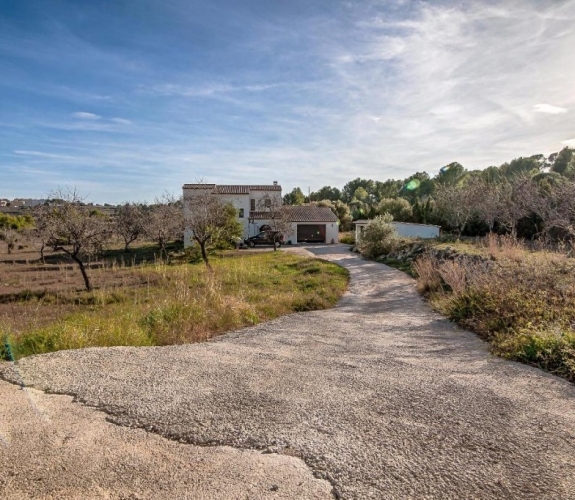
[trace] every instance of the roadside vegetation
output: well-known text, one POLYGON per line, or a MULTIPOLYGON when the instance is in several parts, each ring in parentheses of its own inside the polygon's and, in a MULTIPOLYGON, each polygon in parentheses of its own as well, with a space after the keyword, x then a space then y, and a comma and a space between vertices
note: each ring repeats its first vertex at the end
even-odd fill
POLYGON ((372 217, 354 247, 364 256, 400 269, 417 278, 419 289, 436 309, 463 326, 472 330, 491 343, 493 352, 504 357, 537 366, 575 382, 575 150, 568 148, 547 157, 536 155, 478 171, 468 171, 457 163, 446 165, 435 178, 415 177, 401 188, 395 201, 385 200, 365 205, 372 217), (402 238, 393 232, 389 223, 392 219, 400 221, 426 222, 440 225, 445 235, 433 242, 402 238), (411 208, 399 198, 410 201, 411 208))
POLYGON ((334 305, 347 287, 348 273, 337 265, 284 252, 221 252, 211 258, 211 267, 181 263, 168 264, 164 261, 138 265, 113 264, 91 270, 95 287, 90 291, 80 291, 73 286, 67 286, 56 278, 49 289, 26 288, 27 272, 32 276, 52 272, 45 266, 33 266, 10 278, 20 291, 9 294, 5 286, 0 298, 0 358, 8 359, 66 349, 115 345, 144 346, 177 344, 203 341, 224 332, 256 324, 288 313, 328 308, 334 305))
POLYGON ((424 240, 389 238, 387 243, 394 249, 376 259, 416 277, 419 292, 424 295, 435 309, 462 326, 475 332, 491 344, 493 354, 539 367, 575 383, 575 265, 574 250, 571 244, 556 242, 526 242, 511 235, 490 234, 486 237, 461 239, 447 236, 438 240, 424 240))
POLYGON ((492 236, 477 245, 489 259, 470 259, 463 254, 459 258, 445 259, 436 254, 427 254, 419 258, 414 264, 419 289, 436 309, 463 326, 471 329, 490 342, 494 353, 504 357, 534 365, 575 382, 575 259, 562 252, 549 249, 536 251, 511 238, 492 236))

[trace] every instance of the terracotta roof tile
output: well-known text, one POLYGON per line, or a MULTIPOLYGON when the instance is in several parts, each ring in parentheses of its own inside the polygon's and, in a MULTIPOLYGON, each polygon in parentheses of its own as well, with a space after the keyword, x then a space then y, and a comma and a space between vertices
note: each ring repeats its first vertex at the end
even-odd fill
MULTIPOLYGON (((309 205, 311 206, 283 206, 288 211, 290 222, 316 222, 333 223, 338 222, 338 219, 328 207, 318 207, 309 205)), ((256 220, 265 220, 269 219, 269 211, 250 211, 249 217, 256 220)))
POLYGON ((337 217, 328 207, 319 207, 311 205, 304 205, 302 206, 291 206, 287 207, 290 214, 290 218, 292 222, 339 222, 337 217))
POLYGON ((269 212, 263 211, 250 211, 249 216, 249 218, 259 220, 265 220, 269 219, 269 212))
POLYGON ((205 184, 184 184, 183 189, 206 189, 211 188, 215 194, 249 194, 250 191, 281 191, 282 189, 280 185, 227 185, 205 184))

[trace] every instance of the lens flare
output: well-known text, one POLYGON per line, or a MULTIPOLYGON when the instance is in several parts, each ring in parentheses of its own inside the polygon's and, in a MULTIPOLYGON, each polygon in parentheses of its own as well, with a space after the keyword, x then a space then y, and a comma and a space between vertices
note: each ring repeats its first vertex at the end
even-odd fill
POLYGON ((406 189, 411 191, 416 189, 420 187, 421 181, 417 179, 411 179, 413 180, 409 181, 405 187, 406 187, 406 189))

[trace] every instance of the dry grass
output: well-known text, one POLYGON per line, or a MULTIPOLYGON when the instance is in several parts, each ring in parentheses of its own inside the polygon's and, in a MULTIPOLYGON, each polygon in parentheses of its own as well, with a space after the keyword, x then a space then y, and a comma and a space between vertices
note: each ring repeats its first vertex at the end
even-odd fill
POLYGON ((339 234, 339 242, 344 244, 353 245, 356 243, 355 235, 355 231, 349 231, 347 232, 343 232, 339 234))
POLYGON ((30 271, 31 264, 23 264, 19 274, 13 270, 11 274, 14 285, 3 288, 0 298, 0 337, 4 338, 3 357, 8 358, 65 349, 118 345, 161 345, 202 341, 220 333, 247 326, 293 312, 332 307, 346 289, 348 272, 333 264, 282 252, 232 253, 214 259, 211 273, 202 265, 156 263, 130 266, 116 264, 91 270, 96 286, 93 292, 81 292, 81 282, 71 281, 63 270, 49 271, 39 265, 37 270, 30 271), (43 272, 61 278, 53 283, 41 276, 43 272))
POLYGON ((455 262, 441 261, 430 255, 423 256, 415 264, 419 290, 428 296, 432 305, 455 321, 475 331, 492 343, 494 352, 505 357, 538 366, 575 382, 575 260, 562 253, 548 251, 534 251, 509 238, 494 237, 487 240, 484 247, 493 260, 487 261, 472 260, 455 262))

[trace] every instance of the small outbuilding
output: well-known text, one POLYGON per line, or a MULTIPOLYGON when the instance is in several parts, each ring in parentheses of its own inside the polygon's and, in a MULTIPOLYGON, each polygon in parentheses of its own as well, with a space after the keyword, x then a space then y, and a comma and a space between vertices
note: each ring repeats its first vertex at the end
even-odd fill
MULTIPOLYGON (((427 239, 436 238, 440 236, 441 227, 436 225, 400 222, 393 221, 391 224, 396 230, 399 235, 405 237, 414 237, 427 239)), ((356 239, 358 239, 362 231, 369 221, 370 220, 359 220, 352 222, 355 226, 356 235, 356 239)))

